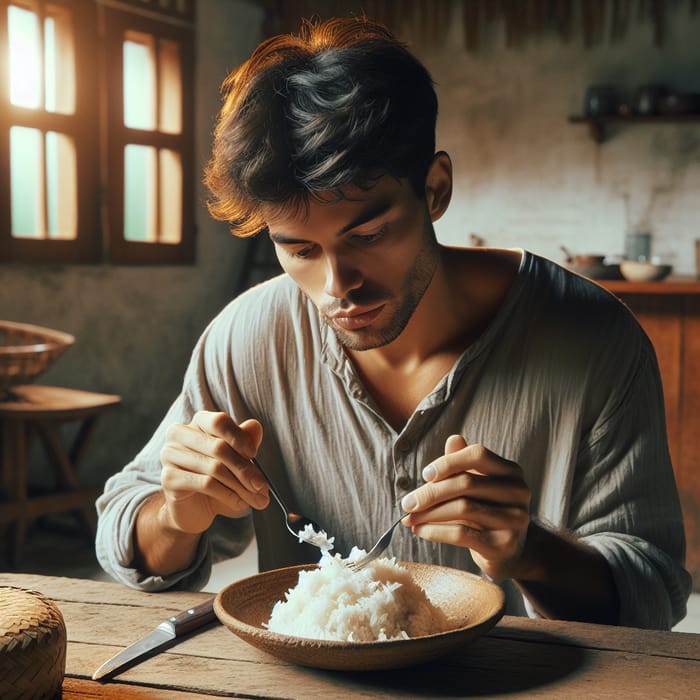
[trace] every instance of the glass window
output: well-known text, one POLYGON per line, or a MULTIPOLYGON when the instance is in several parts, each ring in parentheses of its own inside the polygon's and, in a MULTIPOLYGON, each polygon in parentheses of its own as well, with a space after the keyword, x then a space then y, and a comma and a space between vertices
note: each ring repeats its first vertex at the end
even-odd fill
POLYGON ((193 260, 193 193, 193 65, 194 1, 124 0, 107 4, 98 0, 17 0, 0 3, 0 44, 0 66, 7 65, 6 79, 0 76, 0 180, 10 184, 0 190, 0 260, 68 262, 110 261, 121 263, 181 263, 193 260), (101 108, 106 119, 98 120, 101 108))
POLYGON ((184 127, 192 122, 191 37, 179 27, 155 25, 145 20, 138 21, 110 8, 104 8, 109 32, 108 46, 121 56, 122 68, 121 104, 113 102, 108 109, 111 121, 109 131, 111 160, 109 170, 112 178, 121 177, 123 197, 121 202, 110 196, 110 249, 112 257, 121 262, 151 262, 155 248, 163 260, 182 261, 192 257, 193 226, 191 209, 183 198, 192 191, 192 133, 184 127))

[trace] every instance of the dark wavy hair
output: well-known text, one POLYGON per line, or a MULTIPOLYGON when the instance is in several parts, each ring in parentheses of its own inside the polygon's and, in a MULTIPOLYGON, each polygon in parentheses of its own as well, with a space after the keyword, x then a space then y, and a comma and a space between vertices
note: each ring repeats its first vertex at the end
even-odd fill
POLYGON ((283 213, 308 209, 309 197, 343 197, 343 188, 352 185, 367 188, 385 173, 409 180, 417 195, 423 198, 426 175, 434 154, 437 102, 433 82, 426 68, 384 27, 361 16, 320 22, 304 22, 299 35, 281 35, 265 40, 242 66, 223 82, 223 104, 215 130, 212 156, 205 171, 205 182, 212 194, 207 207, 214 218, 229 222, 236 236, 250 236, 266 228, 258 209, 264 203, 283 213))

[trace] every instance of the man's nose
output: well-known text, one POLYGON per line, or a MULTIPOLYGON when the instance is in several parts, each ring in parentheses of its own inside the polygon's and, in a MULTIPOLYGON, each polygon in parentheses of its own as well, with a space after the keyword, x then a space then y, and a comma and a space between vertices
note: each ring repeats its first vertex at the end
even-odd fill
POLYGON ((351 291, 360 287, 363 282, 363 277, 359 269, 350 260, 337 256, 329 256, 326 263, 326 281, 324 291, 327 295, 336 298, 344 298, 351 291))

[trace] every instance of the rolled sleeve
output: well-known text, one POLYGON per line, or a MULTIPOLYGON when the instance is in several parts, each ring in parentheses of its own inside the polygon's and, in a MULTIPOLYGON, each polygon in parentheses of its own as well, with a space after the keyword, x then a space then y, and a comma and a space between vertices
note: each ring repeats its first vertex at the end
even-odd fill
POLYGON ((661 384, 653 351, 647 343, 642 349, 636 371, 625 393, 618 396, 596 426, 581 453, 574 486, 569 526, 580 538, 601 553, 608 563, 617 588, 620 602, 619 623, 628 626, 669 629, 684 617, 692 579, 684 568, 685 552, 685 536, 679 499, 667 444, 661 384))
POLYGON ((607 561, 615 582, 620 602, 619 625, 656 629, 669 629, 684 617, 690 588, 690 576, 681 566, 657 547, 637 537, 615 533, 604 533, 581 538, 601 554, 607 561))
POLYGON ((126 486, 120 484, 118 479, 113 478, 117 483, 109 484, 97 504, 99 517, 96 541, 96 555, 99 563, 106 572, 118 581, 130 587, 149 592, 179 588, 190 590, 198 590, 204 586, 210 576, 212 556, 208 535, 204 534, 201 539, 194 559, 190 566, 185 569, 167 577, 148 575, 133 567, 134 553, 133 538, 136 519, 139 511, 149 497, 160 489, 151 485, 133 484, 126 486))
POLYGON ((148 498, 161 490, 161 470, 160 451, 165 441, 168 428, 174 424, 189 423, 198 410, 220 410, 221 401, 213 397, 207 382, 207 375, 214 372, 210 365, 224 355, 216 348, 217 340, 212 323, 195 348, 186 373, 182 391, 151 438, 134 460, 107 481, 103 493, 96 502, 98 518, 96 541, 96 552, 99 563, 110 576, 131 587, 146 591, 155 591, 174 588, 197 590, 203 587, 210 577, 212 564, 215 559, 239 555, 251 540, 253 533, 250 516, 232 519, 216 518, 210 530, 202 535, 194 559, 188 567, 169 576, 152 576, 133 567, 134 555, 134 531, 138 514, 148 498))

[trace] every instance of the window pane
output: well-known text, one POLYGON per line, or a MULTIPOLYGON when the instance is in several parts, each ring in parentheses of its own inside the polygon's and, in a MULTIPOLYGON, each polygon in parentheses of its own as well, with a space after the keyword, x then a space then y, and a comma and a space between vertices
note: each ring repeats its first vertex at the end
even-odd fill
POLYGON ((11 191, 11 232, 13 237, 45 238, 44 219, 44 191, 42 134, 39 130, 15 126, 10 128, 10 169, 11 191))
POLYGON ((160 160, 160 242, 173 244, 181 242, 182 218, 182 172, 180 155, 172 150, 162 149, 159 154, 160 160))
POLYGON ((48 132, 46 136, 46 181, 47 203, 47 226, 49 238, 73 239, 77 238, 77 174, 75 146, 73 140, 68 136, 54 132, 48 132))
POLYGON ((10 100, 13 105, 37 109, 41 104, 41 83, 40 64, 41 50, 38 18, 35 13, 15 6, 9 6, 8 12, 9 53, 10 65, 10 100))
POLYGON ((46 18, 44 32, 45 51, 44 55, 45 63, 44 69, 45 75, 45 106, 47 111, 68 114, 75 114, 76 96, 76 80, 74 44, 69 12, 52 7, 52 16, 46 18))
POLYGON ((123 87, 124 97, 124 124, 130 128, 152 130, 156 128, 155 117, 155 67, 152 36, 133 33, 129 33, 130 38, 124 41, 123 48, 124 83, 123 87))
POLYGON ((132 241, 147 241, 151 242, 157 240, 156 225, 156 201, 155 197, 156 169, 156 148, 130 144, 125 147, 124 218, 124 239, 132 241))
POLYGON ((182 93, 180 59, 179 45, 173 40, 160 40, 159 45, 160 50, 159 57, 159 88, 160 92, 159 101, 159 127, 162 132, 175 134, 182 132, 182 93))

